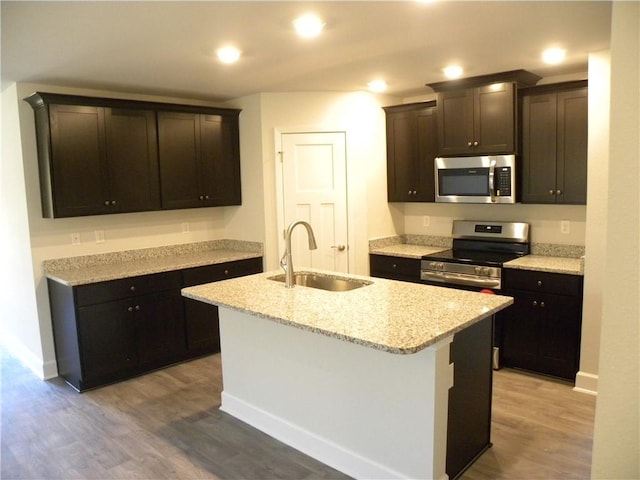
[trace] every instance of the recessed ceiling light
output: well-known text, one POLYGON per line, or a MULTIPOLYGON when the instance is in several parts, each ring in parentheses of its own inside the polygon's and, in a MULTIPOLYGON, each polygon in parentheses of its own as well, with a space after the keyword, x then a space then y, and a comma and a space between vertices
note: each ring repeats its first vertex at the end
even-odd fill
POLYGON ((230 46, 219 48, 216 52, 219 60, 223 63, 229 64, 234 63, 239 59, 241 52, 236 47, 230 46))
POLYGON ((452 65, 444 68, 443 67, 443 71, 446 77, 450 79, 455 79, 461 77, 463 73, 463 68, 460 66, 456 65, 452 65))
POLYGON ((566 50, 560 48, 552 47, 554 48, 549 48, 543 51, 542 56, 543 61, 548 64, 557 64, 562 62, 565 58, 566 54, 566 50))
POLYGON ((376 93, 380 93, 386 90, 387 89, 387 85, 385 81, 380 79, 376 79, 368 83, 369 90, 376 93))
POLYGON ((300 17, 299 17, 293 21, 294 26, 298 35, 307 38, 318 36, 321 32, 325 24, 319 17, 313 14, 306 14, 300 17))

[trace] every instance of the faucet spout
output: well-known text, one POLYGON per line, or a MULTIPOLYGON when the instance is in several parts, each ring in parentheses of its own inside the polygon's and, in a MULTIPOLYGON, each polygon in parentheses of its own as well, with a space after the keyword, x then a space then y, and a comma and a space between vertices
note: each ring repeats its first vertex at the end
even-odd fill
POLYGON ((305 221, 299 220, 291 223, 287 229, 285 235, 285 251, 280 263, 285 272, 285 285, 287 288, 291 288, 295 286, 294 279, 294 270, 292 261, 291 246, 291 238, 294 228, 299 225, 303 225, 307 231, 309 247, 310 251, 317 249, 316 240, 311 225, 305 221))

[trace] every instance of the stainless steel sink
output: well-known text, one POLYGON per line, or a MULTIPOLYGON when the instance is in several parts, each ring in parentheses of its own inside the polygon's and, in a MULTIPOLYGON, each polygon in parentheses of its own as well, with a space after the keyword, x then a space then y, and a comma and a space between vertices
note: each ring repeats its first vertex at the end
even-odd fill
MULTIPOLYGON (((374 283, 370 281, 334 276, 308 272, 295 272, 294 277, 294 284, 307 287, 337 292, 353 290, 374 283)), ((285 275, 279 274, 268 279, 285 283, 285 275)))

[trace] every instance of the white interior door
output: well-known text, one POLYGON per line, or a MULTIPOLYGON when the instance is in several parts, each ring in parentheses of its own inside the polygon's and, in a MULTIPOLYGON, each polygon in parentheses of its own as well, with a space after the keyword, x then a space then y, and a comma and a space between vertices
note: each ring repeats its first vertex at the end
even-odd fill
MULTIPOLYGON (((283 220, 282 233, 292 221, 305 220, 312 226, 316 238, 318 249, 310 252, 308 245, 307 234, 303 226, 297 226, 292 235, 292 250, 294 270, 304 266, 347 273, 349 262, 347 206, 346 157, 346 141, 344 132, 322 132, 320 133, 285 133, 281 135, 281 141, 283 220)), ((281 239, 280 246, 285 245, 281 239)), ((282 247, 280 254, 285 251, 282 247)))

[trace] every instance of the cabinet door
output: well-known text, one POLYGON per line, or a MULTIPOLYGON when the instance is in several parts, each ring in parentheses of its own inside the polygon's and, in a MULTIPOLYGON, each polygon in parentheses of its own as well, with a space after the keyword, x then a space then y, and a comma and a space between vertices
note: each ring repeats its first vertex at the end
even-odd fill
POLYGON ((213 305, 186 298, 185 297, 184 302, 186 325, 186 344, 190 356, 194 356, 207 353, 214 353, 220 351, 219 323, 218 306, 213 305))
POLYGON ((438 154, 443 156, 460 155, 468 155, 473 153, 474 117, 473 109, 474 105, 474 90, 470 89, 442 92, 437 94, 438 116, 438 154))
POLYGON ((158 112, 158 136, 162 207, 166 209, 173 209, 197 207, 202 206, 200 196, 204 198, 198 184, 200 153, 199 115, 189 113, 167 112, 158 112))
POLYGON ((557 175, 558 181, 556 195, 558 203, 569 204, 586 204, 587 171, 588 115, 587 88, 558 93, 557 98, 558 109, 557 114, 557 175))
POLYGON ((108 197, 104 200, 109 203, 109 207, 112 212, 123 212, 144 211, 160 209, 160 186, 159 182, 156 125, 155 113, 152 111, 105 108, 106 151, 108 162, 108 197))
POLYGON ((576 297, 559 296, 547 294, 539 297, 537 308, 539 315, 539 371, 551 375, 575 381, 575 376, 578 370, 581 317, 581 299, 576 297))
POLYGON ((200 188, 205 196, 204 204, 217 206, 228 205, 241 205, 239 142, 237 117, 214 115, 200 115, 201 148, 201 162, 202 174, 200 178, 201 184, 200 188))
POLYGON ((435 202, 435 184, 434 163, 437 153, 437 109, 434 107, 418 110, 417 115, 417 158, 416 156, 418 178, 417 195, 417 200, 423 202, 435 202))
POLYGON ((139 363, 142 368, 149 368, 169 363, 178 359, 186 350, 184 323, 182 307, 182 299, 179 291, 169 291, 140 297, 132 298, 130 307, 135 314, 136 345, 139 363))
POLYGON ((135 343, 135 326, 133 313, 127 310, 132 304, 127 300, 123 300, 78 308, 78 318, 79 340, 81 351, 83 379, 80 389, 87 388, 119 379, 125 376, 136 368, 138 362, 135 343))
POLYGON ((104 145, 104 113, 102 108, 85 106, 57 105, 49 105, 51 136, 51 175, 55 217, 69 217, 105 213, 105 202, 107 198, 107 182, 105 181, 107 169, 104 145))
POLYGON ((538 295, 521 292, 510 292, 514 297, 514 304, 503 312, 502 319, 503 338, 502 349, 502 359, 505 366, 514 367, 538 371, 538 351, 539 339, 538 310, 534 308, 534 302, 538 303, 538 295))
POLYGON ((557 97, 555 93, 525 96, 523 100, 523 164, 522 187, 522 203, 550 204, 556 202, 556 171, 557 129, 556 125, 557 97))
POLYGON ((503 82, 477 88, 474 95, 474 115, 473 144, 475 153, 488 154, 511 153, 515 152, 515 91, 514 84, 509 82, 503 82))
POLYGON ((416 165, 414 159, 417 139, 416 120, 415 112, 406 111, 400 112, 387 112, 386 123, 387 157, 387 178, 388 202, 404 202, 416 200, 414 194, 416 179, 416 165))

